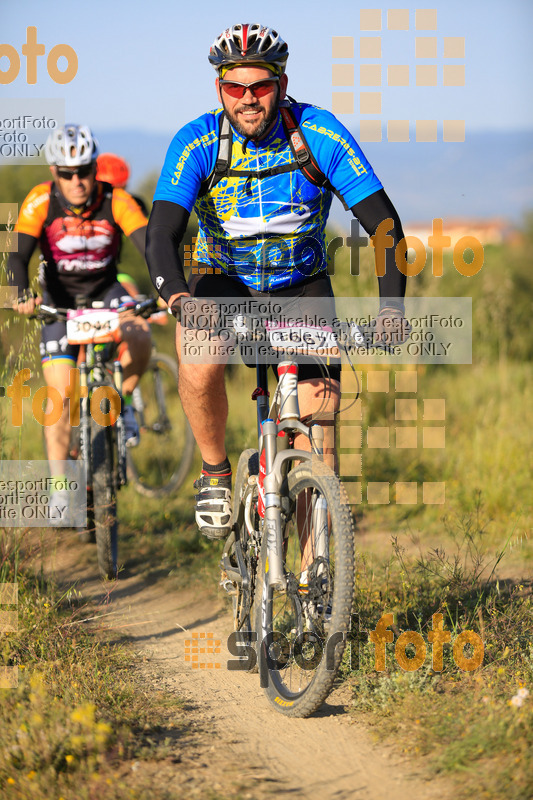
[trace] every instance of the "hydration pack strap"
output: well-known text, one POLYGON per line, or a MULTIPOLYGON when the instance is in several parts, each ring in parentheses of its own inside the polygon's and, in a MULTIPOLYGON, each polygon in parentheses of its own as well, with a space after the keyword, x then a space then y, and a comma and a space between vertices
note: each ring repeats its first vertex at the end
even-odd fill
POLYGON ((223 111, 219 133, 219 148, 214 169, 214 173, 221 176, 226 175, 231 156, 232 142, 232 128, 226 115, 223 111))
POLYGON ((293 154, 298 165, 310 182, 318 186, 333 190, 325 174, 321 171, 313 157, 303 134, 295 119, 290 107, 280 106, 280 111, 284 128, 293 154))
POLYGON ((228 176, 228 169, 230 164, 232 148, 232 129, 226 114, 222 112, 219 123, 218 148, 217 156, 214 168, 210 175, 203 180, 198 191, 198 197, 202 197, 208 193, 222 178, 228 176))
POLYGON ((280 106, 283 127, 294 157, 295 161, 290 163, 258 171, 230 169, 233 138, 231 125, 225 113, 222 111, 219 127, 219 146, 214 169, 210 175, 202 182, 197 197, 205 196, 223 177, 237 177, 256 178, 260 179, 300 169, 311 183, 328 190, 337 193, 317 164, 289 106, 280 106))

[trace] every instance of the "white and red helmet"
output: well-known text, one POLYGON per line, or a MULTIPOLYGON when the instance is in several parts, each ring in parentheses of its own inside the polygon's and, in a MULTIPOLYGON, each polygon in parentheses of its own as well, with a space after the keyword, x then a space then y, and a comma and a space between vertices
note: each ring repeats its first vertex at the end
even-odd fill
POLYGON ((278 76, 284 72, 289 53, 287 44, 283 41, 277 32, 271 28, 258 24, 246 24, 237 24, 225 30, 216 38, 211 47, 208 59, 218 73, 222 69, 240 65, 263 63, 273 67, 278 76))
POLYGON ((45 145, 45 156, 49 165, 64 166, 80 166, 92 163, 98 157, 98 143, 88 126, 68 124, 55 129, 49 136, 45 145))

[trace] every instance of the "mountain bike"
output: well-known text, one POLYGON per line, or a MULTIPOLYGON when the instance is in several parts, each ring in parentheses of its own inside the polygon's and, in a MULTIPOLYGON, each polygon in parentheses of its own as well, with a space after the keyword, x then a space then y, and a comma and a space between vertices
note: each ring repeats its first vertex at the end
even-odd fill
POLYGON ((132 394, 132 403, 141 434, 138 447, 127 449, 128 476, 139 493, 149 497, 163 497, 178 489, 185 479, 192 465, 195 448, 195 439, 180 402, 177 381, 178 369, 175 359, 154 349, 148 366, 132 394))
MULTIPOLYGON (((258 446, 242 452, 236 470, 232 527, 221 558, 221 585, 232 597, 236 646, 247 659, 247 669, 258 667, 262 684, 269 700, 278 711, 288 716, 304 717, 313 713, 329 694, 339 669, 350 625, 354 580, 354 526, 346 491, 334 471, 324 462, 323 451, 324 432, 320 425, 302 422, 298 405, 298 364, 294 361, 283 361, 277 365, 278 381, 270 408, 266 364, 256 363, 257 386, 251 398, 257 403, 258 446), (298 433, 309 441, 310 450, 296 449, 293 444, 298 433)), ((255 324, 247 329, 246 341, 264 342, 269 333, 255 324)))
POLYGON ((45 322, 66 321, 68 343, 80 345, 80 359, 78 363, 81 393, 79 426, 71 426, 70 456, 85 461, 87 481, 87 525, 80 537, 85 541, 96 541, 98 565, 101 576, 110 579, 117 577, 118 564, 117 493, 127 482, 127 452, 122 412, 122 366, 116 357, 120 336, 119 327, 121 314, 128 311, 137 316, 149 317, 156 306, 153 299, 117 310, 105 308, 98 302, 90 308, 62 309, 41 304, 32 318, 45 322), (93 401, 111 424, 100 425, 91 410, 93 401))

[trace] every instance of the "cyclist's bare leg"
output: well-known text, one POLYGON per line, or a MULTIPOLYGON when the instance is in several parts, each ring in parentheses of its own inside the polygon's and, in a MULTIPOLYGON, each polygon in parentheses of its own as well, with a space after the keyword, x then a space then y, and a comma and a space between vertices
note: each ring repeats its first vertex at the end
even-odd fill
MULTIPOLYGON (((45 426, 44 431, 49 463, 67 460, 69 451, 70 429, 69 402, 75 402, 75 398, 69 399, 66 394, 70 379, 70 369, 75 368, 75 361, 71 359, 51 359, 43 363, 43 375, 47 386, 56 389, 60 394, 62 402, 62 411, 59 420, 53 425, 45 426)), ((48 398, 46 413, 51 413, 53 409, 52 399, 48 398)), ((53 475, 55 471, 52 467, 53 475)))
POLYGON ((128 317, 124 315, 120 327, 122 342, 119 350, 120 354, 119 358, 123 369, 123 394, 131 394, 148 365, 151 353, 151 337, 149 323, 140 317, 128 317))
POLYGON ((176 348, 179 364, 179 393, 184 411, 189 421, 204 462, 211 464, 219 464, 226 459, 225 435, 228 412, 228 404, 224 379, 225 363, 209 364, 187 363, 181 356, 181 324, 176 326, 176 348))
MULTIPOLYGON (((333 380, 325 381, 321 378, 302 380, 298 384, 298 398, 301 418, 308 423, 312 420, 321 425, 324 431, 324 460, 333 470, 336 466, 335 437, 335 415, 338 411, 340 404, 340 382, 333 380)), ((307 437, 303 435, 296 435, 295 440, 295 448, 306 450, 310 450, 310 443, 307 437)))
MULTIPOLYGON (((340 382, 333 380, 324 381, 318 378, 299 382, 298 387, 298 395, 301 418, 308 422, 313 419, 322 426, 324 433, 324 460, 332 469, 336 470, 337 460, 337 455, 335 451, 335 418, 340 406, 340 382)), ((302 571, 308 567, 314 559, 314 542, 309 535, 311 532, 309 524, 310 514, 310 496, 297 508, 297 520, 302 554, 301 565, 302 571)), ((295 448, 310 450, 310 441, 305 435, 297 435, 295 439, 295 448)))

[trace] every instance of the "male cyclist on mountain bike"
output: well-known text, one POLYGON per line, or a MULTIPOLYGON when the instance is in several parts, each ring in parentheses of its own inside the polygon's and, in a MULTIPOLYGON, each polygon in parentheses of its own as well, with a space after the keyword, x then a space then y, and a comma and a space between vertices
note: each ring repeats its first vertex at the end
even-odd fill
MULTIPOLYGON (((382 301, 374 338, 385 339, 392 328, 402 334, 405 277, 396 267, 394 252, 404 233, 397 213, 354 138, 330 112, 286 99, 288 47, 276 31, 258 24, 239 24, 225 30, 212 44, 208 59, 217 72, 216 89, 223 108, 206 114, 182 128, 171 143, 155 194, 147 235, 147 259, 153 283, 172 309, 179 308, 181 297, 277 297, 332 298, 331 284, 326 270, 325 227, 333 192, 338 193, 371 236, 382 222, 388 219, 389 247, 386 251, 384 268, 377 272, 382 301), (187 285, 178 251, 193 206, 198 216, 200 229, 194 258, 211 274, 193 276, 187 285), (314 248, 304 248, 312 240, 314 248)), ((224 364, 190 364, 180 360, 180 396, 203 457, 202 477, 196 482, 196 520, 203 535, 220 539, 228 535, 231 515, 231 467, 225 450, 225 431, 228 409, 224 383, 224 364)), ((332 418, 340 403, 340 367, 308 364, 300 367, 298 391, 301 416, 310 417, 318 409, 332 418)), ((334 449, 334 425, 321 422, 325 429, 325 453, 331 462, 334 449)), ((177 351, 180 358, 181 325, 177 325, 177 351)))
MULTIPOLYGON (((18 301, 14 306, 19 313, 33 314, 37 302, 29 292, 28 265, 38 243, 42 253, 39 278, 45 304, 59 307, 76 308, 76 296, 83 295, 89 302, 101 301, 105 307, 117 307, 129 298, 117 277, 117 263, 122 234, 129 236, 144 257, 147 218, 128 193, 96 179, 97 142, 88 127, 69 124, 54 130, 46 142, 45 153, 53 178, 33 188, 22 204, 15 229, 18 233, 18 252, 10 254, 7 266, 9 284, 18 287, 18 301)), ((53 464, 68 458, 70 433, 69 411, 66 393, 70 383, 70 369, 75 366, 79 347, 67 343, 65 322, 43 325, 40 348, 45 382, 59 391, 64 403, 62 416, 58 422, 45 428, 47 452, 58 485, 62 485, 63 476, 53 464)), ((148 324, 137 317, 125 317, 121 324, 121 342, 119 356, 124 369, 124 417, 127 441, 131 445, 136 443, 139 432, 131 404, 131 393, 147 365, 152 350, 148 324)), ((52 494, 50 506, 68 503, 68 493, 52 494)))

